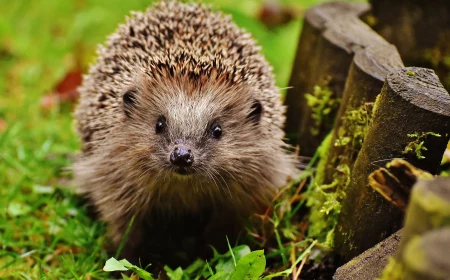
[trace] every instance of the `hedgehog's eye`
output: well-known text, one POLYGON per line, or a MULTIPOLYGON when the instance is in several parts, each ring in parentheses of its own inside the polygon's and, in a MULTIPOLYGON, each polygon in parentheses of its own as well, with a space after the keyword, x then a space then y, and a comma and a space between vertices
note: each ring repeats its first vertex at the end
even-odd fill
POLYGON ((248 118, 251 122, 252 121, 257 124, 259 123, 262 113, 263 110, 261 102, 257 100, 253 100, 255 101, 252 104, 250 114, 249 113, 248 118))
POLYGON ((160 116, 162 117, 159 117, 156 123, 156 125, 155 129, 156 133, 159 133, 163 132, 166 126, 166 121, 164 117, 165 116, 160 116))
POLYGON ((222 130, 220 126, 221 125, 215 124, 211 127, 211 134, 214 138, 218 139, 220 138, 222 134, 222 130))
POLYGON ((136 91, 134 90, 129 90, 124 93, 122 98, 123 100, 123 106, 125 114, 129 117, 131 116, 131 111, 134 106, 135 106, 136 100, 136 95, 135 97, 136 91))

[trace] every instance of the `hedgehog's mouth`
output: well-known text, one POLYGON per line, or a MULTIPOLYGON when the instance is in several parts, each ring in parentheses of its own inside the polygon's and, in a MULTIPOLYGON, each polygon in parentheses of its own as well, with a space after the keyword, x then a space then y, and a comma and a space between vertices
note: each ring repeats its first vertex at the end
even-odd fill
POLYGON ((186 176, 192 174, 193 172, 191 168, 183 167, 179 167, 174 169, 174 172, 179 175, 186 176))

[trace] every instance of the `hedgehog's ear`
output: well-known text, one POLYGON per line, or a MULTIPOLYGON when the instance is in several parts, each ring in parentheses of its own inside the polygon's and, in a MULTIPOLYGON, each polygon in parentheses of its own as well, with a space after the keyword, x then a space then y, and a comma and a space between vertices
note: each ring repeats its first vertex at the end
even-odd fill
POLYGON ((136 100, 136 95, 137 91, 133 89, 130 89, 125 92, 122 97, 123 103, 123 108, 124 112, 127 117, 131 117, 132 112, 136 106, 137 98, 136 100))
POLYGON ((260 121, 263 110, 263 108, 261 102, 258 100, 253 100, 251 106, 249 115, 247 117, 250 121, 256 124, 258 124, 260 121))

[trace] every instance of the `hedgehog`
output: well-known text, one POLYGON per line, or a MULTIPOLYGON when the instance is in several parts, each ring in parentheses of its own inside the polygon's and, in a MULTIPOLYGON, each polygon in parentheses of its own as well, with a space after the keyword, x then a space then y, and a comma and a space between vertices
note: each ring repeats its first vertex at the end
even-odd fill
POLYGON ((122 255, 129 260, 163 260, 178 255, 188 256, 201 254, 209 244, 221 248, 226 243, 225 234, 231 239, 237 237, 248 217, 265 209, 279 187, 283 186, 295 172, 294 161, 283 140, 284 107, 270 66, 261 53, 261 49, 247 32, 237 27, 229 17, 202 4, 164 1, 150 7, 144 12, 133 12, 107 40, 106 44, 99 47, 95 64, 90 69, 79 89, 80 101, 75 111, 77 130, 82 142, 81 152, 73 166, 76 183, 80 192, 88 199, 107 226, 112 242, 116 248, 124 241, 122 255))

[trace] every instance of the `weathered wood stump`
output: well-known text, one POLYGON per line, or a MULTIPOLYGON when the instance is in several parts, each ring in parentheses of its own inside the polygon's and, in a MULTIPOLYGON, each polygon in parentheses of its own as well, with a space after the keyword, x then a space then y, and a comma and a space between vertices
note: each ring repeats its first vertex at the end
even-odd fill
POLYGON ((399 249, 399 254, 403 254, 404 247, 416 236, 419 236, 432 229, 448 226, 450 226, 450 178, 439 177, 434 179, 420 179, 415 185, 412 192, 410 204, 408 206, 403 235, 399 249))
POLYGON ((350 65, 355 51, 366 47, 368 43, 388 44, 358 18, 369 10, 369 5, 365 3, 354 3, 338 2, 336 3, 323 3, 308 10, 306 14, 289 85, 292 87, 287 92, 285 103, 288 105, 287 115, 286 132, 292 143, 300 145, 301 155, 312 156, 320 143, 331 129, 339 105, 337 101, 341 98, 350 65), (316 113, 312 110, 305 97, 308 93, 320 103, 316 105, 316 113))
MULTIPOLYGON (((394 46, 376 41, 366 48, 356 51, 348 76, 338 114, 329 141, 324 141, 320 149, 327 151, 322 154, 318 165, 314 183, 317 187, 308 200, 308 206, 310 206, 310 217, 311 225, 309 229, 310 236, 323 240, 335 224, 339 210, 338 206, 331 210, 325 206, 331 200, 327 196, 332 192, 337 204, 342 198, 349 183, 353 165, 360 150, 371 119, 373 104, 383 85, 385 78, 389 72, 403 67, 400 57, 394 46), (324 220, 318 224, 317 220, 324 220)), ((378 37, 365 34, 367 39, 378 37)))
POLYGON ((370 280, 381 275, 384 268, 388 262, 388 258, 394 256, 398 248, 401 236, 401 230, 400 230, 370 249, 359 255, 338 269, 334 275, 332 280, 370 280))
POLYGON ((444 151, 450 137, 450 96, 445 90, 432 70, 420 68, 410 67, 393 72, 389 74, 381 93, 378 97, 374 108, 372 121, 367 133, 361 150, 355 163, 351 177, 351 181, 346 191, 346 197, 342 202, 342 208, 336 229, 335 243, 337 252, 341 255, 343 261, 347 261, 381 241, 401 227, 403 216, 402 212, 369 187, 368 182, 369 174, 389 161, 394 158, 404 158, 414 165, 433 174, 437 171, 444 151))
MULTIPOLYGON (((402 231, 394 234, 353 259, 338 269, 332 279, 337 280, 361 280, 374 279, 382 275, 381 279, 385 280, 396 279, 414 280, 419 279, 428 279, 441 280, 450 278, 450 178, 441 177, 422 179, 422 173, 418 173, 417 181, 412 190, 411 200, 407 210, 405 225, 402 231), (394 257, 384 271, 380 274, 388 262, 388 257, 394 257)), ((411 181, 407 178, 406 183, 411 181)))
POLYGON ((420 66, 434 69, 448 91, 450 89, 450 65, 447 60, 450 55, 450 5, 448 0, 398 0, 394 2, 389 0, 370 0, 373 28, 388 41, 397 47, 406 65, 420 66))
POLYGON ((383 271, 382 279, 392 279, 395 274, 395 279, 400 279, 411 280, 422 279, 439 280, 450 279, 450 178, 440 177, 433 179, 419 179, 412 190, 411 199, 407 209, 405 224, 403 231, 402 236, 394 262, 383 271))
POLYGON ((317 184, 330 184, 334 179, 336 172, 336 167, 340 165, 347 165, 350 171, 353 169, 353 165, 361 148, 365 134, 369 125, 371 118, 373 103, 383 87, 384 80, 389 72, 402 68, 403 64, 399 55, 395 47, 391 45, 384 45, 373 45, 365 49, 357 51, 351 65, 339 111, 337 115, 332 134, 332 137, 324 170, 323 181, 317 184))
POLYGON ((415 238, 408 243, 403 253, 402 259, 404 264, 405 274, 404 280, 421 280, 425 279, 430 280, 446 280, 450 279, 450 227, 430 231, 421 236, 415 238))

